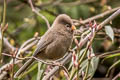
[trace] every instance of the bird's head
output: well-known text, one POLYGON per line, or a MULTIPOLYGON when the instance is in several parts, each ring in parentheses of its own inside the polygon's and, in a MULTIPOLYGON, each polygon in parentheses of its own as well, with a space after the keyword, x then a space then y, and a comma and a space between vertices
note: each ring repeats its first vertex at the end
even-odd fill
POLYGON ((59 27, 59 30, 61 28, 70 32, 73 32, 76 28, 73 24, 73 22, 71 18, 67 15, 66 14, 62 14, 58 16, 57 17, 54 22, 53 24, 57 26, 54 27, 59 27))

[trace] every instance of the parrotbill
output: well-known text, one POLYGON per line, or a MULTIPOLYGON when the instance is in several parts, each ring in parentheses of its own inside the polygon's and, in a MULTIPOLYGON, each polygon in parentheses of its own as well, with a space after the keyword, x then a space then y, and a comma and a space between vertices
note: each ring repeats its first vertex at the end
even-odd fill
MULTIPOLYGON (((47 32, 43 35, 38 43, 36 48, 33 54, 33 56, 41 60, 46 61, 48 60, 53 61, 57 60, 63 57, 69 49, 72 43, 73 39, 74 31, 76 28, 73 24, 72 20, 68 15, 64 14, 59 14, 61 15, 58 15, 52 25, 48 31, 47 29, 47 32)), ((32 58, 30 59, 18 70, 14 76, 15 78, 17 77, 27 69, 35 60, 36 59, 32 58)))

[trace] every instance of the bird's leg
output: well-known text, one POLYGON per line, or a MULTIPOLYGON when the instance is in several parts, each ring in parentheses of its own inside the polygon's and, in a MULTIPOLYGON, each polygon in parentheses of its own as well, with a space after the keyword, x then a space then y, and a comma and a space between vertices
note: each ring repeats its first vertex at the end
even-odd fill
POLYGON ((61 63, 56 61, 48 62, 41 60, 36 57, 33 56, 34 59, 41 62, 45 64, 56 66, 58 66, 62 67, 65 72, 66 72, 68 77, 69 77, 69 73, 65 66, 61 64, 61 63))

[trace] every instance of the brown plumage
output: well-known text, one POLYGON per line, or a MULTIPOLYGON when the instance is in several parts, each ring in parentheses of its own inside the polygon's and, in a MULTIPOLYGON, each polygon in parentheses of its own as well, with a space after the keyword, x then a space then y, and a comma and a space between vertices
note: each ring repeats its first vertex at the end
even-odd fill
MULTIPOLYGON (((73 35, 73 31, 75 28, 73 25, 73 23, 70 17, 65 14, 62 14, 58 16, 55 20, 51 28, 43 35, 38 43, 37 47, 33 55, 34 56, 44 61, 54 61, 59 59, 63 57, 68 50, 72 42, 73 35)), ((14 77, 17 77, 23 72, 32 64, 35 59, 31 58, 33 59, 29 59, 17 72, 14 77)))

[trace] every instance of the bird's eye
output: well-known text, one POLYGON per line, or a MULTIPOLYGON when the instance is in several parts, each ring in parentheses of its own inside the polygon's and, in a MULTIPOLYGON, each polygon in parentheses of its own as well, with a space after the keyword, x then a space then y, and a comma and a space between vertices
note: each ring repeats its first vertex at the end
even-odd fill
POLYGON ((70 24, 66 24, 66 27, 71 27, 71 25, 70 24))

